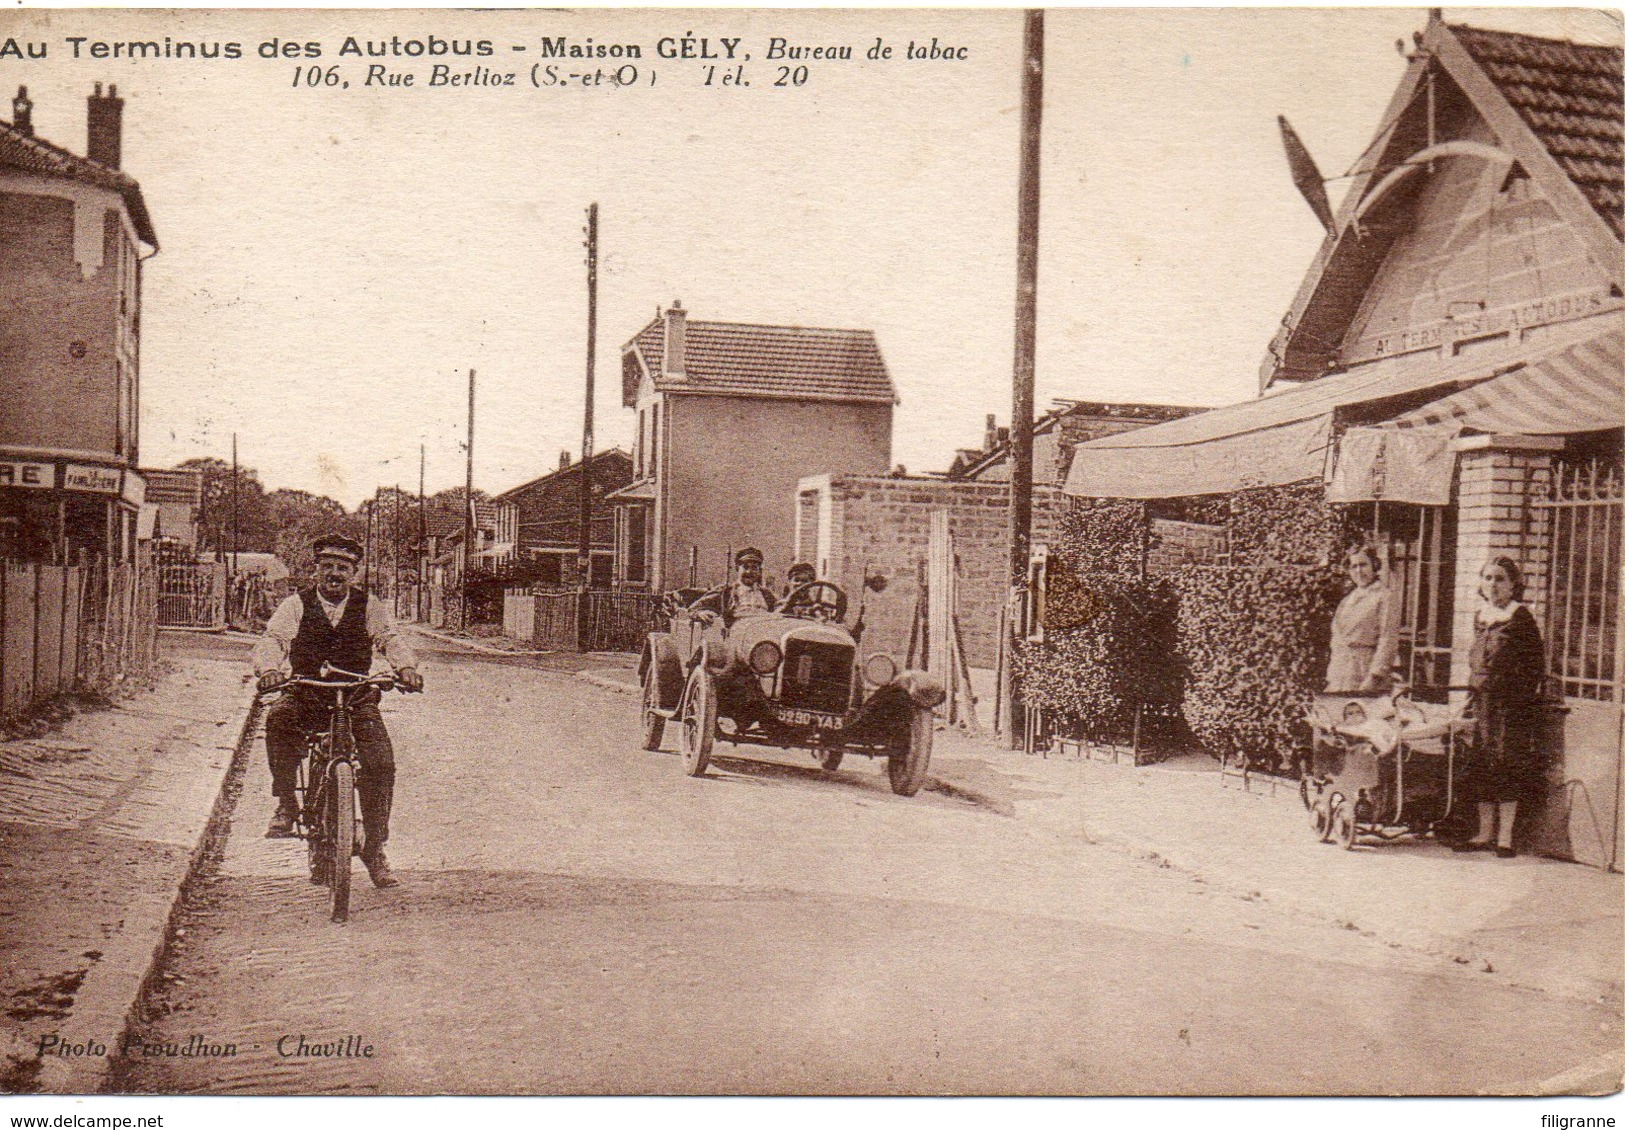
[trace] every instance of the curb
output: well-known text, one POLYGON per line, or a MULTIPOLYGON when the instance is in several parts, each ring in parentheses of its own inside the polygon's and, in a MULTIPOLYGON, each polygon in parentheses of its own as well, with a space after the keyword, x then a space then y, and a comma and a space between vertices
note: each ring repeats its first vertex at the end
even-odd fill
POLYGON ((255 696, 243 716, 233 752, 221 776, 211 809, 171 898, 158 897, 151 906, 134 905, 110 953, 90 970, 76 995, 70 1015, 76 1029, 91 1037, 99 1031, 114 1033, 106 1055, 79 1059, 41 1058, 37 1080, 42 1093, 57 1095, 90 1095, 110 1092, 122 1059, 122 1049, 165 960, 182 905, 196 883, 208 855, 226 833, 235 803, 235 785, 240 782, 262 706, 255 696))
POLYGON ((580 671, 575 673, 576 678, 598 687, 619 693, 628 694, 641 694, 641 687, 589 671, 580 671))
POLYGON ((416 633, 480 653, 501 656, 536 656, 558 654, 557 650, 516 650, 493 647, 416 624, 404 625, 416 633))

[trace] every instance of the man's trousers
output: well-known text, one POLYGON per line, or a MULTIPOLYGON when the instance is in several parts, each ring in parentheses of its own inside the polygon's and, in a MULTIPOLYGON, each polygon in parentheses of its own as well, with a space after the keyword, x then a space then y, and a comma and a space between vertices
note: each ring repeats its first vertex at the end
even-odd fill
MULTIPOLYGON (((369 853, 383 848, 388 839, 395 773, 393 749, 376 701, 363 694, 350 711, 358 763, 357 781, 366 849, 369 853)), ((297 766, 306 751, 309 735, 325 731, 332 713, 325 696, 307 696, 297 689, 270 706, 266 714, 266 742, 274 796, 290 805, 294 802, 297 766)))

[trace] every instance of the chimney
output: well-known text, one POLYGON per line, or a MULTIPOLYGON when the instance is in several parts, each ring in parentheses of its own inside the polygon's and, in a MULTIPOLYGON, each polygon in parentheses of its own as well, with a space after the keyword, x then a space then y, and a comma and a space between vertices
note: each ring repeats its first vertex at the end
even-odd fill
POLYGON ((998 443, 998 429, 996 423, 996 416, 989 413, 986 417, 983 451, 991 451, 998 443))
POLYGON ((12 103, 13 119, 13 126, 20 132, 26 135, 33 136, 31 113, 34 104, 29 100, 26 86, 19 86, 17 94, 12 103))
POLYGON ((561 471, 567 469, 571 464, 571 455, 568 449, 560 451, 558 467, 561 471))
POLYGON ((675 299, 671 307, 666 311, 664 371, 668 375, 679 377, 686 377, 686 312, 682 307, 679 299, 675 299))
POLYGON ((106 96, 102 95, 102 88, 99 81, 88 101, 87 136, 86 157, 113 170, 121 167, 121 145, 123 100, 117 96, 116 85, 110 84, 106 96))

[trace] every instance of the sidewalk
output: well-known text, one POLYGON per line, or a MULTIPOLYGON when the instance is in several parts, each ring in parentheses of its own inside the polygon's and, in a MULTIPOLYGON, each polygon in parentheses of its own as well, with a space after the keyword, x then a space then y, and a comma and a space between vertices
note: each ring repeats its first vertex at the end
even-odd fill
POLYGON ((1505 861, 1488 854, 1459 855, 1431 840, 1362 841, 1352 852, 1318 841, 1291 781, 1274 788, 1255 779, 1247 792, 1235 777, 1222 780, 1215 762, 1198 754, 1142 768, 1096 761, 1047 759, 995 749, 989 740, 939 732, 933 771, 959 788, 1025 793, 1018 813, 1067 836, 1139 853, 1245 898, 1263 900, 1401 948, 1424 952, 1504 978, 1507 983, 1620 1007, 1625 962, 1625 877, 1579 864, 1528 856, 1505 861))
MULTIPOLYGON (((1502 860, 1486 854, 1459 855, 1430 840, 1368 841, 1349 851, 1318 842, 1291 781, 1274 787, 1255 778, 1248 792, 1234 776, 1222 781, 1215 761, 1199 754, 1141 768, 1098 761, 1035 757, 996 748, 992 739, 939 729, 932 758, 932 774, 943 786, 989 800, 996 809, 1037 824, 1062 840, 1100 843, 1156 860, 1242 898, 1266 901, 1337 927, 1358 931, 1393 946, 1432 955, 1503 978, 1504 982, 1620 1007, 1625 970, 1625 876, 1574 863, 1533 857, 1502 860)), ((638 691, 635 672, 598 667, 577 676, 595 685, 630 694, 638 691)))
POLYGON ((204 837, 244 727, 250 700, 241 663, 179 657, 157 686, 108 710, 76 716, 50 737, 0 744, 0 1092, 92 1093, 100 1087, 143 983, 152 971, 183 883, 203 849, 204 837), (53 1039, 83 1054, 38 1054, 53 1039))

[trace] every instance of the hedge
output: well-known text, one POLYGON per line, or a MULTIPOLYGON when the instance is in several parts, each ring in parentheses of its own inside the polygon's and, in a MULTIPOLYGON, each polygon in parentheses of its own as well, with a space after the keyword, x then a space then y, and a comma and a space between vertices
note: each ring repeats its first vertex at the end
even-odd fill
POLYGON ((1047 711, 1061 729, 1103 740, 1126 740, 1134 731, 1137 711, 1142 711, 1141 722, 1156 731, 1177 720, 1182 672, 1175 651, 1175 589, 1167 578, 1144 579, 1107 574, 1069 574, 1068 586, 1086 594, 1093 614, 1080 626, 1049 632, 1043 642, 1023 641, 1016 646, 1013 664, 1026 702, 1047 711))
POLYGON ((1185 667, 1183 715, 1192 733, 1215 757, 1243 759, 1259 768, 1290 765, 1298 750, 1304 708, 1324 683, 1331 617, 1346 586, 1340 571, 1324 566, 1264 566, 1237 567, 1193 566, 1181 570, 1174 581, 1178 590, 1177 647, 1185 667))

